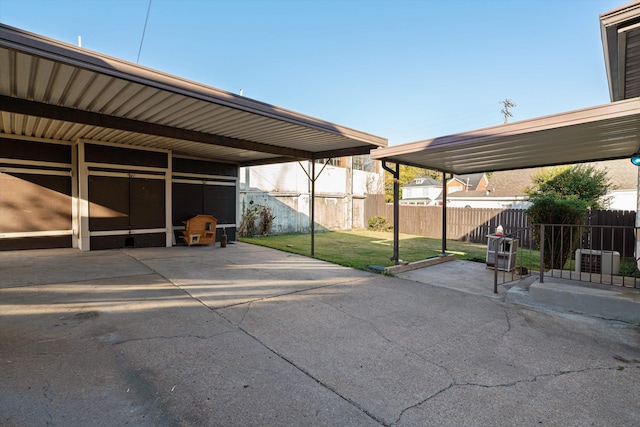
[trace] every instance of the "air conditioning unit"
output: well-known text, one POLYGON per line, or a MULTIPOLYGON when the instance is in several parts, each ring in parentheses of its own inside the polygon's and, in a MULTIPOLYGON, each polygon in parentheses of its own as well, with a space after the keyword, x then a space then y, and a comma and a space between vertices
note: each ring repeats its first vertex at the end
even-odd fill
POLYGON ((613 274, 616 275, 619 273, 620 259, 620 254, 616 251, 606 251, 586 249, 577 249, 575 252, 575 269, 577 273, 582 272, 609 275, 613 274))

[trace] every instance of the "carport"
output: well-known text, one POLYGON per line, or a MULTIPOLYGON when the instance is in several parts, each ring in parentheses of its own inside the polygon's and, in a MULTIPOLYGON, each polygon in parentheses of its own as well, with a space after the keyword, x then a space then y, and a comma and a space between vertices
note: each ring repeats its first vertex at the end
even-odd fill
POLYGON ((208 213, 218 218, 218 235, 223 227, 234 238, 238 220, 238 169, 243 166, 309 160, 311 172, 317 159, 364 154, 375 148, 387 146, 386 139, 237 95, 4 25, 0 25, 0 189, 3 195, 0 205, 0 249, 55 247, 74 247, 83 250, 132 246, 172 246, 185 218, 192 213, 208 213))
MULTIPOLYGON (((375 150, 371 153, 371 157, 387 163, 402 164, 441 171, 444 175, 499 171, 627 158, 640 151, 640 64, 636 60, 640 55, 640 10, 640 4, 636 3, 602 14, 600 18, 603 42, 611 99, 612 103, 599 106, 441 137, 375 150)), ((397 234, 398 178, 399 168, 384 167, 396 177, 394 205, 397 234)), ((446 197, 443 197, 443 253, 446 248, 446 197)), ((393 256, 398 263, 398 239, 396 233, 393 256)))

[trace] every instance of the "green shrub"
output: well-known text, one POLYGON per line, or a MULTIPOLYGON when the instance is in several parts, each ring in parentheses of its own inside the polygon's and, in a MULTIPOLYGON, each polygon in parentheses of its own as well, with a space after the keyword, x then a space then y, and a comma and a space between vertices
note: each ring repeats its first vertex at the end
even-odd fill
MULTIPOLYGON (((578 247, 581 236, 578 232, 570 232, 568 228, 563 228, 562 225, 583 225, 586 220, 588 202, 572 197, 561 198, 556 195, 537 196, 527 212, 530 222, 538 224, 546 224, 544 244, 544 264, 546 268, 562 268, 569 256, 572 249, 578 247)), ((534 227, 534 241, 541 246, 539 228, 534 227)))
POLYGON ((374 231, 389 231, 393 230, 393 225, 387 221, 386 217, 382 216, 375 216, 368 219, 368 229, 374 231))

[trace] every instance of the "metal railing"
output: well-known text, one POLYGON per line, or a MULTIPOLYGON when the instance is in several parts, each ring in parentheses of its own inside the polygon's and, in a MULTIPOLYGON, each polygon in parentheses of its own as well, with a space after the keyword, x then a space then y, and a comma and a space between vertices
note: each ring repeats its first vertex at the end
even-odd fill
POLYGON ((547 278, 559 278, 599 284, 619 286, 640 289, 640 259, 636 254, 636 243, 639 229, 632 226, 549 224, 535 224, 526 228, 511 230, 502 236, 489 236, 487 251, 487 268, 494 268, 494 293, 498 292, 498 286, 521 280, 532 275, 538 275, 541 283, 547 278), (523 241, 522 236, 526 234, 534 236, 526 247, 518 246, 516 251, 502 251, 498 248, 505 248, 523 241), (493 252, 496 256, 495 263, 490 259, 493 252), (495 245, 496 251, 492 250, 491 245, 495 245), (533 242, 545 242, 540 245, 533 242))
POLYGON ((595 283, 636 288, 640 288, 640 271, 638 267, 638 258, 636 254, 636 244, 638 233, 638 228, 630 226, 549 224, 535 224, 536 229, 540 242, 546 242, 540 248, 540 262, 539 269, 540 281, 544 282, 545 276, 595 283))

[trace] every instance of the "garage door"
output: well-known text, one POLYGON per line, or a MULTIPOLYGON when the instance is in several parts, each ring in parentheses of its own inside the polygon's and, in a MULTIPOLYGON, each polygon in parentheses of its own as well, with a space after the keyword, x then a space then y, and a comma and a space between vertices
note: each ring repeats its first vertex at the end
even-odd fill
POLYGON ((168 170, 167 153, 149 152, 119 147, 85 144, 85 157, 88 170, 88 202, 90 246, 91 250, 130 247, 162 247, 166 245, 166 182, 168 170))
POLYGON ((0 250, 72 247, 72 198, 71 145, 4 138, 0 138, 0 250))

